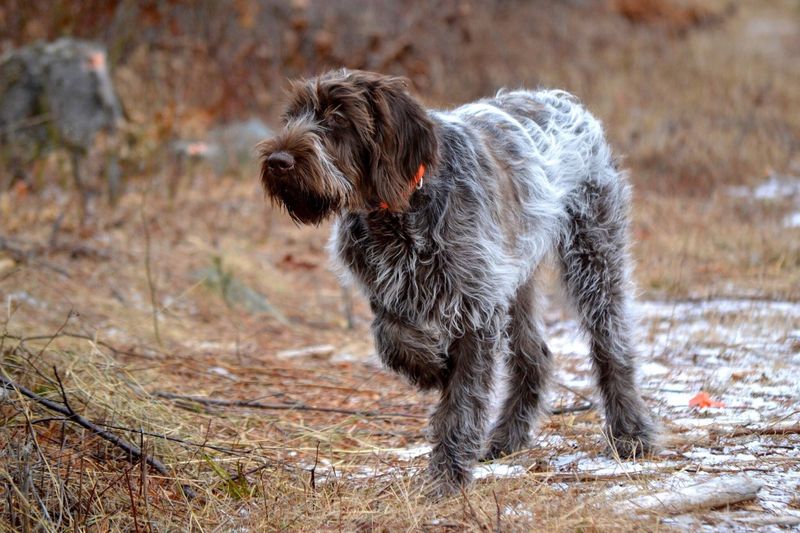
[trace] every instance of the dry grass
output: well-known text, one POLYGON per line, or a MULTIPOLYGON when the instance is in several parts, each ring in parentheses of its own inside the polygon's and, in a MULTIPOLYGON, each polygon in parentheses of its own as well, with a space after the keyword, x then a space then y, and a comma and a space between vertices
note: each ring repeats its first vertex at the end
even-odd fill
MULTIPOLYGON (((555 498, 546 473, 500 483, 482 482, 467 496, 436 505, 420 497, 416 472, 423 460, 403 461, 388 450, 422 443, 427 407, 435 398, 421 395, 376 366, 324 358, 280 359, 280 349, 331 342, 337 354, 350 353, 362 357, 369 352, 366 305, 357 300, 355 331, 345 329, 338 286, 323 266, 323 232, 289 227, 282 218, 266 224, 267 213, 255 185, 227 180, 213 185, 202 176, 171 208, 159 193, 151 191, 145 211, 151 235, 151 258, 161 345, 155 338, 145 265, 140 193, 129 193, 116 211, 101 210, 95 232, 78 239, 77 230, 65 222, 58 247, 39 252, 33 244, 45 242, 56 215, 39 196, 17 199, 11 243, 17 252, 17 265, 3 273, 4 312, 3 373, 41 395, 61 401, 52 367, 58 367, 74 410, 96 422, 120 428, 111 430, 139 444, 176 472, 173 481, 128 462, 118 449, 11 391, 4 395, 1 467, 6 489, 0 520, 12 529, 35 523, 47 529, 99 526, 114 529, 222 528, 285 529, 354 528, 373 525, 392 529, 496 527, 498 504, 504 526, 522 528, 533 520, 560 530, 609 526, 618 519, 594 509, 603 487, 575 487, 555 498), (163 392, 378 413, 371 415, 208 406, 158 397, 163 392), (282 313, 250 312, 235 301, 228 303, 212 279, 217 256, 227 277, 265 295, 282 313), (200 497, 187 502, 174 481, 192 486, 200 497), (502 510, 521 504, 519 516, 502 510), (231 477, 253 471, 236 482, 231 477)), ((543 449, 526 459, 533 468, 554 450, 543 449)), ((557 432, 572 421, 553 420, 557 432)))
MULTIPOLYGON (((74 228, 66 218, 56 248, 43 247, 58 212, 39 196, 16 198, 11 230, 15 267, 5 270, 0 287, 4 296, 3 372, 54 402, 60 399, 52 368, 57 366, 76 411, 97 422, 131 430, 111 429, 163 460, 176 474, 172 480, 127 462, 119 450, 10 391, 2 407, 4 451, 0 463, 8 492, 0 516, 8 528, 36 524, 47 529, 97 526, 114 529, 292 529, 494 529, 499 505, 501 529, 526 529, 533 524, 555 530, 657 527, 655 523, 615 515, 606 505, 606 487, 620 476, 593 482, 552 470, 549 460, 575 448, 547 445, 514 459, 530 472, 515 479, 479 482, 466 496, 435 504, 421 497, 418 470, 425 458, 405 461, 390 450, 422 444, 427 407, 435 398, 419 394, 372 363, 359 362, 370 352, 367 305, 357 298, 355 330, 346 330, 339 287, 324 266, 324 231, 290 227, 281 215, 267 210, 254 183, 200 176, 172 205, 158 189, 148 192, 144 218, 150 229, 150 258, 161 343, 155 337, 146 271, 141 192, 132 191, 114 212, 101 207, 93 230, 74 228), (352 413, 211 406, 159 397, 158 392, 338 409, 352 413), (280 312, 248 310, 246 298, 226 300, 219 278, 229 287, 238 284, 262 296, 280 312), (333 344, 336 355, 283 359, 280 350, 319 344, 333 344), (175 480, 193 487, 200 496, 190 503, 182 495, 175 480)), ((641 284, 674 294, 688 291, 713 292, 715 273, 708 271, 704 241, 732 251, 714 257, 723 272, 741 273, 716 285, 722 293, 731 282, 761 290, 786 288, 786 279, 761 270, 741 272, 737 261, 748 249, 736 227, 730 227, 731 216, 685 209, 662 197, 644 195, 639 210, 654 218, 636 224, 641 284), (646 227, 674 223, 676 235, 671 241, 646 227), (647 258, 645 251, 661 246, 657 259, 647 258), (691 231, 680 224, 690 224, 703 224, 704 231, 691 231)), ((597 412, 557 417, 544 424, 543 432, 578 440, 582 451, 602 453, 597 412)), ((769 249, 778 243, 763 239, 749 250, 769 249)), ((795 280, 798 268, 780 265, 795 280)), ((631 479, 646 488, 649 476, 631 479)))
POLYGON ((116 82, 137 142, 126 156, 129 174, 158 172, 159 161, 148 157, 174 135, 201 135, 214 121, 259 115, 275 123, 287 78, 312 75, 333 67, 365 68, 408 76, 419 93, 431 104, 447 106, 492 94, 498 87, 541 86, 564 88, 579 96, 607 124, 610 136, 636 178, 649 189, 673 194, 705 196, 719 185, 757 181, 770 172, 788 173, 800 154, 800 116, 789 111, 800 107, 800 63, 793 59, 800 53, 800 40, 795 32, 800 10, 793 0, 758 1, 696 0, 591 0, 583 2, 507 2, 440 1, 434 9, 424 0, 325 1, 238 0, 234 7, 212 2, 198 6, 179 1, 163 4, 57 0, 49 5, 15 1, 0 10, 0 46, 69 34, 100 40, 109 47, 116 82))
POLYGON ((753 296, 765 298, 797 300, 800 296, 800 229, 784 227, 786 215, 796 209, 791 200, 781 199, 760 202, 731 196, 724 188, 705 197, 695 198, 640 192, 635 202, 635 254, 638 263, 637 274, 640 287, 651 294, 670 297, 753 296))
MULTIPOLYGON (((405 459, 392 450, 422 445, 427 408, 436 398, 417 392, 370 361, 369 306, 356 298, 354 329, 347 329, 340 288, 325 266, 326 228, 296 228, 266 206, 254 179, 219 178, 200 167, 171 201, 164 182, 172 169, 154 155, 166 131, 194 131, 214 117, 192 107, 204 93, 197 86, 175 87, 139 74, 174 59, 177 73, 190 64, 182 48, 151 50, 131 37, 131 53, 116 74, 132 94, 145 97, 130 113, 142 139, 127 157, 136 163, 129 190, 115 210, 98 203, 94 217, 82 226, 71 206, 72 192, 62 185, 61 155, 51 154, 38 165, 45 185, 35 193, 22 188, 0 192, 0 374, 58 403, 62 398, 53 368, 58 369, 73 409, 163 461, 174 474, 166 479, 107 442, 12 391, 0 392, 0 530, 463 530, 652 530, 665 528, 661 516, 622 516, 614 512, 612 487, 622 482, 647 492, 655 473, 593 476, 552 466, 554 459, 578 451, 601 456, 600 416, 594 411, 552 416, 541 425, 544 444, 508 460, 526 473, 506 479, 483 479, 462 496, 435 503, 419 495, 424 458, 405 459), (255 401, 282 408, 266 409, 169 399, 160 393, 255 401), (282 349, 331 344, 334 356, 281 358, 282 349), (187 484, 199 495, 189 502, 178 485, 187 484), (185 108, 166 100, 179 95, 185 108)), ((634 231, 638 283, 646 298, 741 296, 798 301, 800 297, 800 229, 784 227, 784 216, 798 209, 792 198, 760 202, 727 194, 729 184, 755 184, 773 172, 798 174, 798 120, 800 63, 789 60, 800 44, 780 31, 761 35, 758 24, 800 16, 794 3, 740 2, 732 13, 712 2, 700 23, 684 12, 643 20, 627 2, 589 3, 586 12, 568 3, 553 4, 552 12, 525 3, 525 18, 500 2, 489 17, 474 5, 442 39, 457 39, 436 53, 427 38, 389 69, 410 75, 429 100, 443 104, 470 99, 506 84, 563 86, 577 93, 603 118, 619 152, 627 154, 637 192, 634 231), (504 31, 521 36, 519 47, 502 47, 504 31), (447 64, 468 66, 452 73, 447 64), (521 31, 524 22, 538 31, 521 31)), ((670 449, 678 454, 699 446, 712 449, 741 444, 741 436, 691 432, 668 423, 670 449)), ((315 65, 295 66, 286 59, 269 63, 272 75, 241 86, 273 93, 284 75, 306 72, 315 65)), ((437 20, 420 20, 419 35, 433 36, 437 20)), ((745 312, 731 325, 725 316, 708 327, 745 325, 745 312)), ((661 472, 690 471, 690 465, 664 465, 661 472)), ((276 103, 254 94, 260 112, 276 103)), ((561 392, 560 402, 571 405, 576 395, 561 392)), ((707 515, 699 518, 718 525, 722 517, 707 515)), ((671 354, 653 354, 667 366, 671 354)))

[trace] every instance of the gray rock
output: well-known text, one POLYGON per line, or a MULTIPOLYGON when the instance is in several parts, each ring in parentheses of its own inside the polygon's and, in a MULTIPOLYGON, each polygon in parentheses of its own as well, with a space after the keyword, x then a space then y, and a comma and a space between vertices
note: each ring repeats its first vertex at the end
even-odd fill
POLYGON ((11 51, 0 58, 0 146, 5 154, 11 156, 12 166, 25 166, 43 150, 60 147, 69 150, 72 156, 76 180, 80 180, 80 160, 92 147, 99 131, 115 132, 123 117, 122 108, 115 92, 108 67, 106 51, 101 45, 69 38, 63 38, 48 43, 40 42, 11 51))
POLYGON ((221 175, 227 173, 238 173, 244 170, 249 171, 256 167, 255 146, 261 141, 273 135, 272 130, 258 118, 251 118, 247 120, 234 122, 221 125, 210 130, 205 140, 199 141, 180 140, 173 143, 173 149, 179 157, 188 159, 204 161, 210 165, 216 174, 221 175))

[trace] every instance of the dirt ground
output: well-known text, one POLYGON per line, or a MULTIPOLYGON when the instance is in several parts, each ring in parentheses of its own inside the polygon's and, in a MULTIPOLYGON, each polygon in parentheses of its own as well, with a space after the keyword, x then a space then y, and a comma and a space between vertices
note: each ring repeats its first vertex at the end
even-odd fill
MULTIPOLYGON (((353 329, 348 329, 343 294, 325 259, 326 228, 297 228, 265 204, 255 182, 196 175, 194 186, 171 203, 156 188, 130 192, 113 212, 101 205, 94 229, 62 226, 54 244, 47 244, 62 192, 54 189, 39 196, 3 197, 14 205, 13 234, 3 242, 3 374, 57 402, 61 395, 56 369, 74 410, 160 458, 172 474, 169 478, 127 462, 124 452, 9 389, 3 395, 3 465, 5 526, 38 523, 143 529, 257 530, 270 529, 486 529, 582 529, 679 527, 749 527, 754 524, 798 523, 800 511, 796 493, 800 478, 800 414, 798 410, 800 355, 800 306, 795 299, 760 296, 727 280, 708 286, 700 265, 688 262, 686 278, 701 269, 697 292, 669 298, 644 290, 638 302, 642 383, 647 400, 663 427, 664 452, 652 458, 623 463, 606 456, 585 341, 558 291, 551 294, 546 321, 550 345, 559 362, 549 404, 566 412, 542 419, 535 447, 505 460, 476 467, 476 488, 460 497, 434 505, 416 493, 426 458, 425 417, 436 397, 419 393, 377 364, 368 331, 369 309, 359 297, 354 298, 353 329), (678 515, 615 513, 613 504, 641 493, 685 487, 711 478, 742 473, 763 484, 756 499, 729 508, 678 515), (703 390, 724 407, 690 407, 690 399, 703 390), (199 496, 187 502, 174 481, 190 485, 199 496)), ((646 287, 654 272, 642 271, 640 258, 639 276, 646 287)), ((644 203, 638 211, 656 211, 644 203)))
MULTIPOLYGON (((545 328, 558 365, 547 400, 553 412, 541 419, 532 448, 499 461, 475 466, 476 485, 464 493, 437 503, 420 493, 427 456, 426 417, 437 397, 419 392, 379 366, 369 333, 370 309, 359 295, 346 296, 329 267, 325 249, 329 226, 299 228, 266 202, 253 171, 221 176, 203 164, 182 168, 182 186, 170 197, 168 179, 176 170, 157 149, 156 118, 145 113, 163 104, 150 84, 136 85, 138 54, 116 70, 131 95, 145 95, 130 115, 148 142, 126 153, 127 191, 114 209, 96 195, 89 219, 80 222, 62 153, 43 155, 38 184, 0 192, 0 377, 51 403, 49 408, 12 385, 0 388, 0 531, 314 531, 433 531, 780 530, 800 528, 800 121, 800 91, 789 81, 800 72, 800 12, 792 2, 746 2, 693 15, 690 2, 560 3, 520 48, 467 45, 453 52, 483 66, 458 72, 450 86, 442 70, 448 60, 437 56, 417 71, 418 49, 389 68, 409 75, 427 101, 448 106, 502 85, 533 50, 541 50, 536 81, 576 91, 603 120, 617 152, 625 155, 635 190, 632 233, 638 291, 636 309, 641 381, 645 398, 662 428, 662 451, 654 456, 624 462, 607 455, 586 342, 558 289, 548 289, 545 328), (706 482, 745 480, 758 490, 755 496, 729 506, 644 510, 641 496, 703 492, 706 482), (97 434, 101 429, 132 445, 126 450, 97 434), (162 464, 146 466, 138 451, 162 464)), ((180 135, 202 128, 205 122, 186 111, 170 117, 180 135)), ((467 29, 480 37, 479 4, 473 4, 467 29)), ((497 19, 516 25, 504 2, 497 19)), ((157 64, 161 48, 145 56, 157 64)), ((556 279, 546 265, 541 277, 556 279)), ((275 102, 257 100, 272 112, 275 102)))

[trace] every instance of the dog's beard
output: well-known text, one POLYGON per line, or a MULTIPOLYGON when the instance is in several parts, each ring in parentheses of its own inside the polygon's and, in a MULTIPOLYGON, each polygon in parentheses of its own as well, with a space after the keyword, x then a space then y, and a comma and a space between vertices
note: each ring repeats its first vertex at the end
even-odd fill
POLYGON ((300 190, 299 188, 285 186, 280 188, 274 197, 285 207, 288 214, 295 222, 303 224, 312 224, 317 225, 333 214, 338 209, 339 203, 338 199, 333 198, 313 192, 300 190))

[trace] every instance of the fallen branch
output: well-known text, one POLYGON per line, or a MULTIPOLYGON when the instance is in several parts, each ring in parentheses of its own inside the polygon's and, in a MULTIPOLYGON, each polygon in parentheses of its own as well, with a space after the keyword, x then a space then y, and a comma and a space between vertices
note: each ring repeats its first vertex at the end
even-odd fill
POLYGON ((720 477, 707 482, 670 491, 665 491, 638 497, 622 505, 621 509, 671 514, 681 514, 696 510, 707 509, 731 505, 743 501, 754 499, 763 484, 747 476, 736 476, 720 477))
MULTIPOLYGON (((311 406, 302 403, 284 404, 267 403, 251 400, 226 400, 201 396, 181 395, 157 390, 153 395, 166 399, 190 401, 209 406, 238 407, 268 410, 289 410, 334 413, 360 416, 370 418, 388 418, 392 417, 403 418, 426 419, 426 416, 406 413, 381 412, 377 411, 311 406)), ((587 403, 566 407, 553 409, 549 412, 554 415, 587 411, 594 407, 592 403, 587 403)))
POLYGON ((317 345, 296 349, 289 349, 278 352, 276 355, 279 359, 289 359, 311 357, 319 358, 332 356, 336 349, 333 345, 317 345))
MULTIPOLYGON (((56 377, 60 387, 64 405, 60 405, 37 394, 23 386, 14 382, 0 374, 0 383, 4 389, 13 390, 35 401, 50 410, 65 416, 67 420, 75 423, 83 427, 120 448, 127 453, 129 462, 134 463, 138 460, 143 460, 161 474, 168 478, 172 477, 170 472, 164 464, 155 458, 143 453, 140 448, 109 432, 75 412, 69 404, 60 378, 56 371, 56 377)), ((196 497, 196 493, 187 485, 181 483, 181 488, 186 497, 191 500, 196 497)))
POLYGON ((594 409, 594 404, 591 402, 585 402, 587 403, 573 405, 571 406, 556 408, 550 410, 550 415, 557 415, 573 413, 588 411, 594 409))
POLYGON ((51 263, 36 257, 40 254, 34 249, 25 250, 14 245, 9 242, 8 238, 0 236, 0 252, 7 252, 17 262, 31 264, 35 261, 44 267, 53 271, 67 278, 71 277, 67 271, 51 263))
POLYGON ((227 400, 198 396, 181 395, 160 391, 155 391, 153 395, 166 399, 192 401, 204 405, 230 407, 238 407, 269 410, 287 410, 320 412, 344 414, 375 418, 386 418, 395 417, 406 418, 425 419, 425 416, 406 413, 401 413, 355 410, 340 408, 321 407, 311 406, 304 404, 280 404, 266 403, 250 400, 227 400))
POLYGON ((800 525, 800 515, 796 512, 788 511, 784 514, 760 513, 754 513, 750 511, 738 513, 714 513, 712 516, 722 522, 728 523, 734 526, 739 525, 744 525, 752 527, 762 527, 769 526, 788 527, 800 525))
POLYGON ((756 427, 740 427, 729 430, 722 428, 711 427, 710 432, 717 436, 726 437, 735 437, 759 435, 768 436, 776 436, 796 434, 800 434, 800 425, 796 424, 787 425, 780 424, 756 427))
POLYGON ((590 483, 604 481, 629 481, 632 479, 642 479, 661 475, 662 471, 656 469, 648 471, 628 472, 599 473, 575 471, 569 472, 526 472, 525 475, 534 478, 541 478, 543 483, 553 483, 557 482, 564 483, 590 483))

